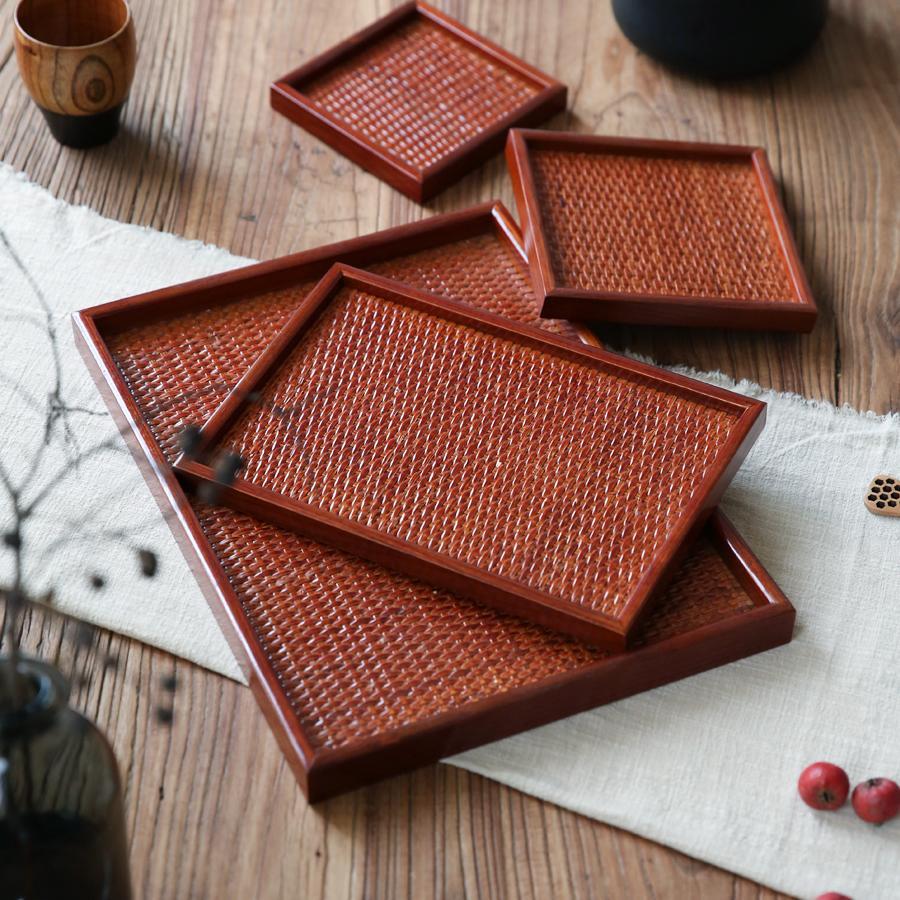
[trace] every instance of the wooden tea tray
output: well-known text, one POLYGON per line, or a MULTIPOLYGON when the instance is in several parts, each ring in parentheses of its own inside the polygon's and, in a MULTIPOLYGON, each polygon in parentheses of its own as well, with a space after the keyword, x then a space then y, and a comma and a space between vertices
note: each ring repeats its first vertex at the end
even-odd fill
POLYGON ((610 649, 624 649, 649 601, 670 575, 763 427, 764 403, 522 325, 357 269, 336 265, 319 283, 202 428, 197 460, 179 460, 175 468, 188 479, 212 484, 215 461, 226 449, 244 460, 240 474, 223 496, 233 509, 299 532, 436 586, 610 649))
POLYGON ((760 148, 605 137, 516 129, 508 135, 507 154, 536 290, 543 301, 543 316, 640 324, 811 331, 818 314, 764 151, 760 148))
POLYGON ((566 106, 566 87, 424 2, 408 2, 385 17, 275 82, 271 87, 271 106, 341 153, 418 202, 426 201, 502 149, 508 128, 514 125, 536 125, 566 106))
POLYGON ((416 224, 86 310, 75 316, 76 336, 91 369, 220 622, 284 753, 309 799, 315 801, 547 722, 789 642, 794 622, 794 610, 731 526, 717 512, 645 625, 639 648, 617 656, 586 647, 553 632, 434 589, 331 548, 219 506, 203 506, 187 496, 171 469, 182 422, 203 421, 243 374, 256 354, 335 258, 367 265, 478 304, 489 300, 513 318, 531 322, 537 314, 515 228, 499 204, 416 224))

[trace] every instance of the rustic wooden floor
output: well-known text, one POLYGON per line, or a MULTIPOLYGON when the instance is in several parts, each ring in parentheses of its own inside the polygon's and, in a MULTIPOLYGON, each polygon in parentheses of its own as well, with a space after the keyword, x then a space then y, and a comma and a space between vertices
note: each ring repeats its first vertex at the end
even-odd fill
MULTIPOLYGON (((461 897, 768 898, 771 892, 638 838, 448 767, 438 766, 309 809, 247 690, 118 635, 101 634, 94 650, 73 649, 70 626, 36 617, 26 622, 25 643, 72 669, 75 654, 118 657, 117 667, 94 666, 92 681, 76 690, 76 700, 113 738, 126 783, 136 897, 385 898, 461 897), (166 699, 159 680, 174 669, 179 683, 173 724, 160 725, 154 711, 166 699)), ((719 369, 781 389, 879 411, 900 408, 900 301, 897 288, 898 118, 900 3, 837 0, 821 42, 802 63, 775 77, 719 88, 668 74, 634 51, 616 30, 606 0, 443 0, 442 8, 570 84, 570 110, 555 126, 600 133, 760 144, 768 148, 821 312, 818 326, 806 337, 747 335, 695 331, 603 329, 603 339, 665 360, 719 369)), ((270 0, 133 0, 140 52, 136 84, 126 110, 124 134, 110 147, 83 154, 56 146, 18 81, 9 28, 0 59, 0 157, 66 201, 87 205, 110 217, 175 232, 254 257, 272 257, 498 196, 513 206, 502 160, 495 160, 422 209, 269 111, 266 82, 388 10, 387 0, 270 0)), ((0 0, 1 20, 10 23, 15 0, 0 0)))

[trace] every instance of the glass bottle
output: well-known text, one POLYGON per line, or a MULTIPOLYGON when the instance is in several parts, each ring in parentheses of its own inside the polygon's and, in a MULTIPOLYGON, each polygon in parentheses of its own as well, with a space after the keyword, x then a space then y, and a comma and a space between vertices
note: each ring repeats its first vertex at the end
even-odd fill
MULTIPOLYGON (((69 684, 55 668, 40 661, 23 657, 18 661, 14 686, 8 674, 0 685, 0 900, 131 900, 121 786, 115 758, 107 740, 93 724, 68 706, 69 684)), ((10 661, 0 657, 0 673, 12 672, 10 661)))

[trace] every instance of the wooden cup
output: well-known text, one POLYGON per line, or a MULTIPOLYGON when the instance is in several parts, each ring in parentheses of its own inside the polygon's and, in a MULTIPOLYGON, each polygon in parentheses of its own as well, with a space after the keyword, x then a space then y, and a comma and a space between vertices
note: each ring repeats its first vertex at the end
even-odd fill
POLYGON ((19 69, 27 90, 44 115, 54 138, 64 145, 84 148, 107 142, 117 134, 121 109, 126 99, 133 79, 136 56, 136 41, 131 12, 125 0, 20 0, 15 15, 15 47, 19 69))

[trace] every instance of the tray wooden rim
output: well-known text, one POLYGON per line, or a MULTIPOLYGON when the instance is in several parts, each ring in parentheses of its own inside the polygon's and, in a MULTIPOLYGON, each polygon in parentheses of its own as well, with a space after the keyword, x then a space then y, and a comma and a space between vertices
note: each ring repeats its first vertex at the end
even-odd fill
MULTIPOLYGON (((793 607, 735 530, 723 549, 749 596, 760 598, 762 606, 705 627, 684 633, 660 644, 638 664, 617 663, 621 678, 613 697, 603 683, 597 692, 595 668, 581 675, 540 705, 531 695, 510 706, 504 693, 488 698, 478 717, 478 729, 468 727, 467 706, 437 726, 430 720, 391 730, 352 745, 362 751, 316 749, 306 735, 220 563, 205 536, 195 512, 115 364, 105 337, 157 317, 228 303, 239 297, 250 297, 308 280, 308 271, 332 256, 391 258, 399 242, 407 252, 470 236, 475 225, 491 229, 511 244, 523 261, 527 261, 517 226, 499 201, 381 232, 91 307, 72 315, 76 343, 93 378, 205 596, 272 731, 309 802, 315 802, 491 741, 790 642, 795 618, 793 607)), ((596 337, 583 329, 580 339, 596 344, 596 337)), ((715 510, 707 528, 725 518, 715 510)))
POLYGON ((815 324, 818 312, 765 150, 761 147, 577 134, 514 128, 508 134, 506 156, 522 226, 535 291, 543 298, 541 316, 555 318, 614 322, 618 323, 810 332, 815 324), (529 146, 553 150, 602 154, 624 152, 637 156, 746 162, 753 168, 766 209, 770 236, 777 246, 797 301, 766 301, 671 294, 636 293, 581 289, 557 283, 542 223, 542 217, 530 159, 529 146))
MULTIPOLYGON (((319 281, 338 259, 358 267, 376 264, 421 250, 432 249, 451 242, 495 232, 527 266, 528 261, 522 248, 520 232, 510 212, 501 201, 494 198, 461 210, 426 217, 416 221, 338 242, 304 250, 270 260, 260 262, 89 307, 73 315, 101 323, 105 332, 111 335, 160 318, 167 312, 177 315, 296 286, 305 281, 319 281)), ((600 342, 586 326, 579 323, 571 323, 582 341, 592 346, 600 346, 600 342)))
POLYGON ((506 133, 511 127, 537 125, 566 106, 567 90, 565 85, 439 10, 420 0, 412 0, 278 79, 270 85, 270 101, 273 108, 345 156, 419 203, 425 202, 502 149, 506 133), (480 54, 541 88, 536 95, 477 135, 469 139, 442 158, 421 169, 412 166, 371 139, 349 127, 346 122, 325 109, 301 91, 303 83, 385 36, 414 17, 422 17, 464 41, 480 54))
POLYGON ((427 720, 388 730, 353 743, 353 747, 327 749, 316 752, 308 771, 314 782, 310 802, 328 797, 341 790, 347 762, 368 767, 365 784, 404 771, 396 767, 389 741, 403 742, 408 748, 428 747, 432 759, 437 760, 657 687, 790 642, 797 612, 724 513, 717 510, 705 525, 705 532, 748 595, 755 608, 650 644, 610 655, 592 663, 439 714, 427 720), (689 650, 705 658, 704 664, 692 660, 672 676, 671 655, 689 650), (609 689, 609 675, 618 671, 626 685, 623 689, 609 689), (665 675, 659 675, 655 664, 665 658, 668 663, 665 675), (497 712, 502 709, 505 721, 497 723, 497 712), (482 727, 490 736, 472 733, 482 727), (594 678, 603 678, 603 684, 594 684, 594 678), (465 736, 457 733, 464 726, 465 736))

